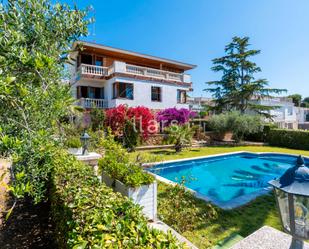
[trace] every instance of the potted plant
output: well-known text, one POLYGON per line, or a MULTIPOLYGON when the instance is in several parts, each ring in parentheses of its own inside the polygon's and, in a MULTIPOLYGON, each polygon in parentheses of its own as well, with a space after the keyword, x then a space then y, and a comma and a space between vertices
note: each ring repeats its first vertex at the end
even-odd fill
POLYGON ((71 137, 66 140, 65 144, 68 149, 69 153, 75 155, 82 154, 82 145, 79 137, 71 137))
POLYGON ((142 167, 135 163, 131 163, 129 160, 129 156, 127 152, 121 145, 114 141, 113 136, 109 133, 105 138, 102 144, 105 150, 105 156, 99 160, 99 168, 102 174, 102 181, 116 191, 132 199, 134 203, 139 204, 143 208, 143 212, 149 220, 156 220, 157 210, 157 184, 153 176, 144 171, 142 167))

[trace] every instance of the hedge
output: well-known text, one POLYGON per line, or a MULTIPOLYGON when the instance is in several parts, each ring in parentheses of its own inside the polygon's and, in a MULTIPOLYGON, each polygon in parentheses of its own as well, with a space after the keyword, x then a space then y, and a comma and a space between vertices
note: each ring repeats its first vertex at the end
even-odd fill
POLYGON ((268 138, 268 143, 273 146, 287 147, 288 148, 294 149, 309 150, 309 132, 307 131, 298 130, 278 129, 273 129, 269 131, 268 138))
POLYGON ((170 233, 165 234, 157 230, 151 229, 147 226, 147 222, 141 212, 141 208, 126 197, 114 192, 104 184, 100 183, 90 167, 78 161, 72 156, 70 156, 63 152, 61 152, 54 157, 54 169, 52 186, 50 194, 52 215, 55 226, 56 240, 60 248, 138 248, 183 248, 183 245, 178 242, 170 233))

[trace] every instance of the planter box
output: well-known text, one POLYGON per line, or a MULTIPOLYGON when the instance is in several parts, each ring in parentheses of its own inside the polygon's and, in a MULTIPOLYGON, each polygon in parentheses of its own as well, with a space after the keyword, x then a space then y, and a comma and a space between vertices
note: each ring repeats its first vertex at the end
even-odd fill
POLYGON ((68 152, 73 155, 82 155, 82 148, 68 148, 68 152))
POLYGON ((113 188, 115 185, 115 180, 113 179, 107 174, 103 171, 102 172, 101 177, 101 181, 103 182, 109 187, 113 188))
POLYGON ((126 185, 121 182, 117 180, 115 180, 115 186, 114 190, 121 193, 123 195, 128 197, 132 199, 134 203, 138 204, 143 208, 143 212, 146 217, 150 220, 155 221, 157 216, 157 182, 155 182, 149 185, 145 185, 138 187, 135 188, 126 186, 126 185))

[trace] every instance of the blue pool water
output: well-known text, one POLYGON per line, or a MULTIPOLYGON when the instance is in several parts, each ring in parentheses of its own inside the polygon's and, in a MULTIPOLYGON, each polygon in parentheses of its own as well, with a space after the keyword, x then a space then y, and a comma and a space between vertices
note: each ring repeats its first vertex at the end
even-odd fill
POLYGON ((281 175, 290 167, 295 165, 296 158, 295 156, 276 154, 262 154, 258 155, 253 153, 239 153, 227 155, 211 157, 167 163, 161 163, 148 169, 150 172, 174 182, 179 182, 183 176, 187 179, 185 186, 195 191, 197 196, 210 201, 223 208, 231 208, 242 205, 248 202, 258 196, 267 193, 269 190, 268 180, 269 181, 281 175))

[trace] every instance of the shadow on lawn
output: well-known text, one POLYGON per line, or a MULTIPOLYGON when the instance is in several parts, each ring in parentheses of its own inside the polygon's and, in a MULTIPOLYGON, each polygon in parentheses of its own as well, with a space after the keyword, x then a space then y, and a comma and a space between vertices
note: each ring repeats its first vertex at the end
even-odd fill
POLYGON ((182 153, 191 152, 200 152, 200 150, 198 149, 185 149, 181 152, 175 152, 175 150, 171 149, 169 150, 160 150, 148 151, 149 154, 158 155, 181 155, 182 153))
MULTIPOLYGON (((268 225, 280 230, 281 226, 279 216, 277 209, 274 195, 272 193, 267 195, 261 196, 257 198, 251 202, 242 207, 230 210, 223 210, 219 208, 216 208, 218 214, 217 218, 213 220, 199 225, 198 229, 204 229, 211 225, 214 227, 211 232, 218 235, 224 231, 229 230, 233 231, 233 233, 237 233, 242 236, 245 237, 252 233, 263 226, 268 225)), ((198 206, 202 209, 204 204, 198 200, 198 206)))

